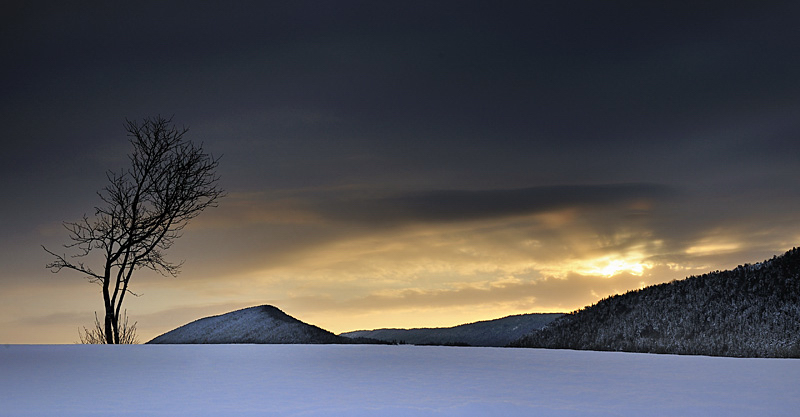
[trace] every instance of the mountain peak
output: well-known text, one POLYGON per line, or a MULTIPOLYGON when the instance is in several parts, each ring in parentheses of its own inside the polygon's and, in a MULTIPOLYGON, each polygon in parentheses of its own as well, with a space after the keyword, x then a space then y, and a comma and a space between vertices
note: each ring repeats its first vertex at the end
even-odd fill
POLYGON ((234 344, 241 343, 264 344, 294 344, 298 343, 309 344, 344 343, 350 342, 323 329, 303 322, 270 305, 261 305, 238 310, 220 315, 202 318, 172 330, 157 337, 146 343, 157 344, 234 344))

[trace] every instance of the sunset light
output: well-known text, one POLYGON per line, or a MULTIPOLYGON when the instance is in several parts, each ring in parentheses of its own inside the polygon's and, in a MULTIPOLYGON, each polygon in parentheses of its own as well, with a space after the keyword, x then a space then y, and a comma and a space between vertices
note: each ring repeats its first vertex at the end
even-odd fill
POLYGON ((732 252, 738 250, 741 246, 741 244, 729 242, 716 242, 706 239, 696 245, 689 247, 685 250, 686 253, 692 255, 709 255, 732 252))
POLYGON ((623 272, 627 272, 636 275, 641 276, 645 270, 651 268, 651 265, 644 264, 633 261, 633 262, 623 259, 613 259, 607 261, 603 260, 593 264, 593 266, 582 271, 588 274, 597 275, 601 275, 608 278, 623 272), (602 266, 602 262, 606 262, 606 266, 602 266))

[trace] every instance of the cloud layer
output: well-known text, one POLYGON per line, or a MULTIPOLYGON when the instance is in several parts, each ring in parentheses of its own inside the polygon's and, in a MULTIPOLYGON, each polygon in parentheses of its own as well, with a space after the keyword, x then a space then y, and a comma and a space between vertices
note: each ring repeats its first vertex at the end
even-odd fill
POLYGON ((654 184, 621 184, 616 185, 572 186, 551 186, 516 189, 474 190, 445 190, 425 191, 375 198, 333 201, 320 208, 326 217, 338 220, 373 223, 377 225, 414 222, 454 222, 508 217, 534 214, 574 207, 588 208, 611 205, 615 203, 639 201, 645 203, 650 200, 663 198, 673 193, 668 187, 654 184))
POLYGON ((0 212, 5 226, 0 244, 0 341, 75 341, 75 328, 91 323, 100 303, 96 288, 71 274, 50 275, 40 244, 54 249, 67 242, 60 224, 91 213, 107 172, 126 164, 123 120, 163 114, 190 128, 188 137, 222 158, 219 172, 229 197, 191 223, 167 256, 186 263, 179 279, 138 274, 129 312, 150 335, 183 324, 187 318, 270 301, 298 317, 338 330, 369 327, 451 324, 537 310, 571 310, 614 292, 768 258, 800 243, 796 209, 800 204, 800 88, 796 47, 800 2, 627 4, 590 1, 510 4, 450 2, 240 2, 230 4, 144 1, 129 5, 12 5, 2 13, 0 100, 0 189, 6 198, 0 212))

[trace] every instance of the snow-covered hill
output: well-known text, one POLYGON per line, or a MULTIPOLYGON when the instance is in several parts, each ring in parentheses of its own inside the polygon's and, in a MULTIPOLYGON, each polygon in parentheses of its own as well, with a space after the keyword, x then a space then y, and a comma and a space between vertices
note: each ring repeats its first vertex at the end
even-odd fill
POLYGON ((235 311, 221 315, 208 317, 200 319, 163 334, 146 343, 155 344, 223 344, 242 343, 265 344, 309 344, 352 343, 352 341, 315 326, 307 324, 288 315, 274 306, 264 305, 235 311))
POLYGON ((499 346, 504 346, 535 330, 539 330, 563 314, 557 313, 547 313, 545 314, 527 314, 510 316, 494 320, 481 321, 447 328, 384 329, 354 331, 340 334, 345 337, 365 337, 390 342, 423 345, 460 345, 494 347, 499 346))

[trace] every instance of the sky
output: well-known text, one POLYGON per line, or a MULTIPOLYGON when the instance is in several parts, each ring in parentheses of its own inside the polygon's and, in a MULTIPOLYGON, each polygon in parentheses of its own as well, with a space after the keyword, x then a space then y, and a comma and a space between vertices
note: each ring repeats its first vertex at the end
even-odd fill
POLYGON ((192 221, 167 257, 184 265, 178 278, 142 272, 134 277, 125 307, 143 342, 197 318, 260 304, 273 304, 294 317, 335 332, 377 328, 447 326, 523 313, 573 311, 613 294, 770 258, 798 245, 800 193, 800 34, 798 2, 603 2, 587 1, 489 2, 422 1, 172 2, 143 1, 124 5, 110 3, 10 2, 0 14, 0 139, 0 189, 5 197, 0 207, 0 343, 72 343, 103 307, 100 288, 73 271, 49 272, 46 248, 67 254, 68 234, 61 223, 93 214, 108 172, 124 169, 130 149, 123 123, 161 114, 190 129, 186 137, 221 159, 218 172, 227 197, 192 221))

